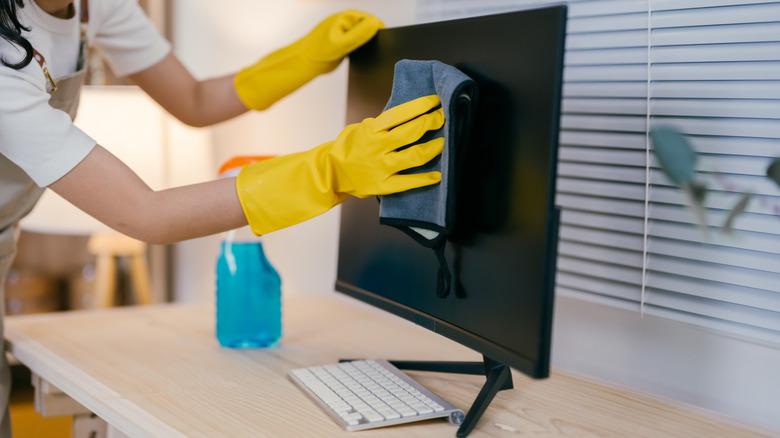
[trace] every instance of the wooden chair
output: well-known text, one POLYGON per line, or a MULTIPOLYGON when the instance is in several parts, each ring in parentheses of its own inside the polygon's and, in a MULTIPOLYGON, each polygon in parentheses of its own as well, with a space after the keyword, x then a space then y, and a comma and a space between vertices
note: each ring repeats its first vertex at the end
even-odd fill
POLYGON ((100 233, 92 234, 88 242, 88 250, 96 256, 95 291, 95 307, 100 308, 111 307, 115 305, 117 281, 117 258, 122 257, 127 257, 129 261, 129 271, 134 303, 144 305, 151 304, 152 300, 149 268, 147 256, 147 244, 143 242, 118 233, 100 233))

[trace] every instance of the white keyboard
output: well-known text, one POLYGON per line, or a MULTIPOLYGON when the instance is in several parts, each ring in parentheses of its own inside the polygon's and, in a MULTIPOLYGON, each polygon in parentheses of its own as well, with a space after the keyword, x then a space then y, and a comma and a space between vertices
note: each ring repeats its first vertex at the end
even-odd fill
POLYGON ((327 414, 346 430, 351 431, 374 428, 442 417, 446 417, 452 424, 459 425, 465 417, 463 412, 439 397, 385 360, 363 360, 291 370, 287 375, 294 382, 327 414))

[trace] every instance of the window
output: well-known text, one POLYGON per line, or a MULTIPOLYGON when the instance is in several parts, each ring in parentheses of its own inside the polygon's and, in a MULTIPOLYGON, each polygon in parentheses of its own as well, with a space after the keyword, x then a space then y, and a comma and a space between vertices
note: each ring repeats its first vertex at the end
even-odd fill
MULTIPOLYGON (((780 339, 780 189, 764 175, 770 160, 780 155, 780 1, 686 0, 583 0, 569 2, 569 13, 557 203, 563 208, 557 279, 557 294, 691 323, 777 345, 780 339), (684 132, 700 155, 696 176, 709 185, 707 221, 711 228, 706 236, 697 227, 681 191, 671 185, 659 169, 650 150, 649 129, 668 124, 684 132), (718 229, 743 190, 755 193, 745 213, 736 220, 734 235, 723 235, 718 229)), ((504 1, 420 0, 418 14, 423 21, 509 11, 555 3, 548 1, 504 1)))

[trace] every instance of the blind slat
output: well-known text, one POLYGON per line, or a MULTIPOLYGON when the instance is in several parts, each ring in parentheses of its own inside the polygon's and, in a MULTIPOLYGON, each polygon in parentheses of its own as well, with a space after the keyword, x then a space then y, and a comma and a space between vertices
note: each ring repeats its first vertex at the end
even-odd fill
POLYGON ((680 8, 678 4, 674 10, 660 9, 654 4, 654 12, 651 24, 653 28, 686 28, 706 26, 745 24, 753 25, 761 21, 777 21, 777 17, 780 17, 780 4, 773 3, 757 4, 743 4, 736 8, 733 4, 719 6, 713 5, 703 6, 700 2, 697 7, 685 8, 680 8))
MULTIPOLYGON (((569 17, 573 18, 605 15, 609 16, 614 15, 619 15, 631 13, 639 13, 646 12, 647 8, 646 0, 613 0, 609 1, 587 2, 568 2, 569 12, 569 17)), ((554 2, 546 1, 548 5, 554 2)))
POLYGON ((560 152, 558 159, 565 162, 574 161, 585 164, 608 164, 626 166, 644 167, 646 157, 644 151, 628 150, 616 150, 588 148, 576 148, 572 147, 560 152))
POLYGON ((776 139, 780 138, 780 124, 777 120, 749 119, 719 118, 696 118, 660 117, 656 116, 655 121, 659 123, 669 124, 675 126, 687 134, 707 136, 744 137, 776 139))
POLYGON ((573 34, 580 33, 586 33, 610 31, 633 31, 639 29, 645 29, 647 25, 647 13, 641 12, 635 13, 600 16, 579 17, 574 17, 566 23, 568 32, 573 34))
POLYGON ((581 228, 575 231, 570 227, 566 227, 560 234, 561 238, 574 242, 605 246, 627 250, 635 250, 635 248, 641 247, 641 236, 625 234, 618 234, 613 232, 602 230, 587 229, 581 228))
MULTIPOLYGON (((632 117, 604 116, 575 115, 569 114, 564 114, 561 118, 561 127, 564 129, 579 129, 599 131, 645 132, 646 122, 645 117, 636 116, 632 117)), ((771 127, 766 128, 771 129, 771 127)))
POLYGON ((780 265, 776 264, 774 258, 769 254, 757 251, 723 247, 719 252, 709 251, 707 246, 697 242, 685 242, 676 240, 660 239, 653 239, 648 248, 650 254, 695 260, 709 263, 733 266, 749 269, 756 269, 771 273, 780 274, 780 265))
POLYGON ((561 144, 572 146, 597 146, 603 148, 642 149, 646 148, 646 143, 644 134, 609 133, 582 131, 564 131, 560 133, 560 140, 561 144))
MULTIPOLYGON (((653 9, 657 11, 686 10, 700 8, 705 8, 723 6, 732 7, 735 5, 743 4, 745 2, 736 2, 733 0, 653 0, 653 9)), ((761 5, 765 4, 771 6, 777 4, 777 0, 750 0, 749 4, 756 5, 761 5)))
MULTIPOLYGON (((561 254, 559 258, 560 271, 563 272, 587 278, 601 279, 602 281, 612 283, 617 282, 636 285, 641 279, 641 266, 630 267, 593 262, 570 256, 566 254, 561 254)), ((635 287, 633 290, 625 290, 625 292, 631 292, 631 295, 638 295, 635 287)), ((635 300, 639 297, 634 296, 635 300)), ((624 297, 629 299, 629 296, 624 297)))
POLYGON ((647 86, 646 81, 590 81, 585 83, 567 82, 563 83, 563 95, 570 97, 592 97, 596 96, 611 97, 634 97, 647 98, 647 86))
POLYGON ((780 81, 726 81, 716 80, 714 81, 695 82, 687 81, 671 81, 653 82, 650 87, 652 96, 656 98, 702 98, 725 99, 731 98, 754 99, 780 99, 780 81))
MULTIPOLYGON (((607 296, 613 299, 618 298, 625 301, 636 302, 639 292, 638 288, 634 284, 614 281, 604 281, 604 279, 575 274, 564 271, 560 272, 560 280, 558 283, 558 288, 568 288, 573 291, 583 292, 604 297, 607 296)), ((632 310, 637 310, 636 304, 632 310)))
MULTIPOLYGON (((776 234, 741 232, 738 239, 733 236, 723 235, 713 228, 707 236, 703 236, 700 229, 690 226, 690 223, 682 223, 659 221, 652 221, 649 232, 649 237, 672 239, 700 243, 706 238, 712 252, 716 254, 727 251, 729 247, 735 246, 765 253, 770 260, 777 261, 777 252, 779 248, 780 240, 776 234)), ((780 280, 775 282, 780 284, 780 280)))
POLYGON ((714 300, 724 303, 728 303, 776 312, 780 312, 780 306, 777 299, 776 293, 770 292, 760 289, 743 288, 710 281, 706 282, 700 279, 667 275, 652 272, 648 274, 656 291, 667 291, 679 294, 687 294, 692 296, 714 300), (702 287, 703 283, 707 287, 702 287))
POLYGON ((645 115, 647 108, 646 99, 620 99, 598 98, 565 98, 562 102, 562 111, 566 113, 597 114, 605 114, 645 115))
POLYGON ((694 278, 702 278, 737 286, 768 290, 780 293, 780 285, 777 281, 778 275, 758 270, 735 268, 725 269, 720 264, 704 263, 693 260, 652 256, 647 260, 648 271, 658 271, 683 276, 688 276, 694 278))
POLYGON ((777 42, 777 23, 752 23, 754 24, 713 26, 704 28, 685 28, 655 29, 651 32, 652 44, 656 46, 683 45, 714 44, 721 44, 763 42, 777 42))
MULTIPOLYGON (((569 178, 562 174, 558 179, 558 192, 561 193, 588 195, 593 197, 614 198, 627 200, 644 201, 645 189, 644 185, 638 184, 626 184, 620 181, 616 182, 585 180, 577 178, 569 178)), ((675 191, 674 196, 679 198, 679 192, 675 191)))
POLYGON ((633 47, 647 47, 648 35, 646 30, 635 30, 633 31, 618 31, 607 34, 599 33, 586 33, 567 39, 566 44, 567 50, 588 49, 622 48, 633 47))
POLYGON ((620 48, 589 50, 571 50, 567 52, 564 58, 564 64, 568 66, 579 65, 608 64, 642 64, 647 62, 647 49, 644 47, 629 47, 627 48, 620 48))
POLYGON ((637 65, 616 65, 566 66, 564 69, 564 81, 601 81, 605 79, 619 81, 647 81, 647 70, 645 65, 639 64, 637 65))
POLYGON ((629 218, 611 215, 605 215, 573 210, 564 210, 561 215, 561 222, 565 225, 573 225, 592 228, 596 229, 611 230, 615 232, 628 233, 639 235, 643 235, 643 221, 629 218))
MULTIPOLYGON (((751 204, 759 204, 748 208, 747 213, 736 219, 733 227, 736 232, 749 231, 759 233, 765 230, 780 226, 780 217, 770 214, 757 202, 751 204)), ((683 200, 681 196, 676 198, 679 202, 675 205, 667 205, 655 203, 651 204, 648 215, 651 219, 659 221, 676 222, 686 224, 691 223, 691 212, 685 209, 680 208, 683 200)), ((735 205, 739 198, 738 196, 729 194, 715 195, 724 199, 720 202, 721 210, 712 209, 712 204, 716 204, 716 202, 709 203, 710 209, 708 213, 708 225, 717 229, 723 225, 730 209, 735 205)), ((733 236, 729 236, 737 247, 745 247, 751 239, 737 239, 733 236)), ((740 236, 745 235, 741 232, 740 236)), ((577 202, 586 202, 581 200, 577 202)))
POLYGON ((647 295, 647 303, 659 307, 664 307, 690 313, 694 313, 706 317, 727 320, 746 325, 765 328, 776 331, 780 331, 780 321, 778 321, 774 312, 748 307, 733 305, 712 300, 700 300, 694 299, 690 295, 657 293, 650 289, 647 295))
MULTIPOLYGON (((752 43, 732 43, 727 45, 719 44, 708 45, 655 47, 651 53, 651 61, 658 63, 707 62, 746 61, 772 61, 777 59, 777 54, 780 49, 780 43, 752 43)), ((631 53, 640 51, 635 49, 631 53)), ((629 53, 622 55, 627 57, 629 53)))
POLYGON ((560 162, 558 166, 559 173, 564 176, 575 176, 593 179, 608 180, 624 182, 644 183, 645 175, 644 169, 636 168, 630 168, 618 166, 596 165, 580 163, 574 163, 560 162))
POLYGON ((747 118, 766 119, 780 119, 780 100, 738 100, 734 99, 726 101, 715 99, 689 99, 685 100, 675 99, 657 99, 652 102, 651 111, 655 114, 661 116, 686 116, 709 117, 747 118))
POLYGON ((778 152, 778 143, 776 139, 770 139, 747 137, 738 138, 730 137, 715 137, 709 136, 695 138, 695 148, 701 154, 731 154, 763 158, 772 157, 778 152))
POLYGON ((656 64, 651 67, 650 75, 654 81, 672 80, 677 81, 683 80, 694 81, 719 80, 740 80, 749 81, 780 80, 780 61, 757 61, 748 63, 736 62, 706 62, 690 64, 656 64))

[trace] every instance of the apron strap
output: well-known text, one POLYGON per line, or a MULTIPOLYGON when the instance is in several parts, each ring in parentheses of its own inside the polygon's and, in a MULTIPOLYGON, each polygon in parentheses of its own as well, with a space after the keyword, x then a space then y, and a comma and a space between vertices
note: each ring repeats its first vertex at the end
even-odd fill
MULTIPOLYGON (((82 52, 85 50, 86 40, 86 32, 89 16, 88 0, 80 0, 80 24, 81 28, 80 41, 79 63, 81 63, 81 59, 86 55, 82 52)), ((48 68, 44 56, 33 47, 33 57, 41 68, 44 74, 49 81, 53 91, 56 91, 58 87, 48 68)))
POLYGON ((89 15, 88 0, 81 0, 80 17, 80 29, 79 50, 76 69, 78 71, 82 69, 86 63, 87 51, 87 34, 89 15))
POLYGON ((39 52, 33 47, 33 57, 41 68, 45 76, 48 80, 51 86, 52 91, 57 91, 57 86, 56 82, 50 73, 48 69, 46 61, 43 55, 39 52))
POLYGON ((81 8, 80 15, 80 21, 83 25, 84 24, 88 23, 89 19, 89 15, 88 0, 81 0, 80 4, 81 8))

